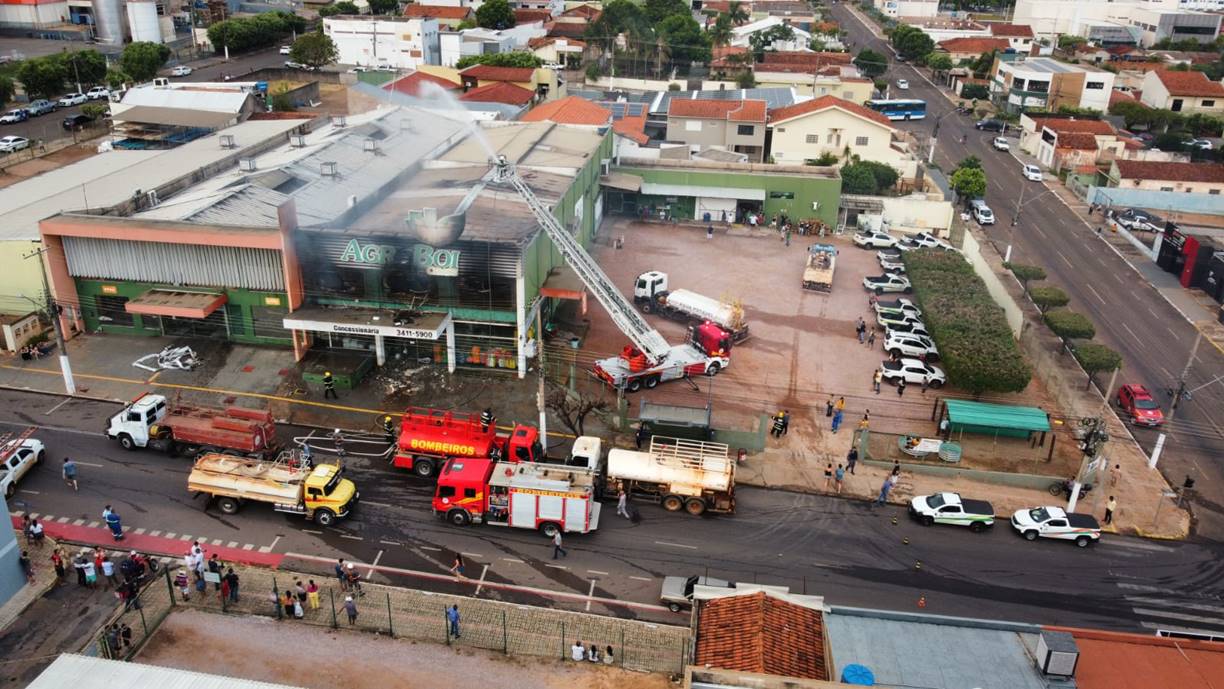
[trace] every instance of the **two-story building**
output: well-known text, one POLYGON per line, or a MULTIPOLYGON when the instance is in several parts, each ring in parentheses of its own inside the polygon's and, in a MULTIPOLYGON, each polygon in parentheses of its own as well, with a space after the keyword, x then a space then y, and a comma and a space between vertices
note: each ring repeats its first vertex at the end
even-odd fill
POLYGON ((367 67, 411 70, 423 65, 436 65, 440 63, 439 33, 439 21, 432 17, 357 16, 340 15, 323 18, 323 33, 331 38, 337 49, 339 63, 367 67))
POLYGON ((1109 186, 1127 189, 1140 189, 1156 191, 1194 193, 1218 195, 1224 191, 1224 164, 1210 163, 1166 162, 1127 160, 1114 160, 1109 177, 1109 186))
POLYGON ((509 84, 534 95, 534 102, 540 102, 566 96, 564 83, 560 78, 556 71, 550 68, 526 68, 506 67, 478 64, 459 71, 458 74, 465 94, 481 89, 493 88, 497 84, 509 84))
POLYGON ((1041 164, 1054 170, 1071 169, 1087 165, 1107 164, 1117 158, 1123 157, 1126 145, 1109 122, 1103 120, 1072 117, 1023 115, 1020 121, 1020 150, 1036 157, 1041 164))
POLYGON ((419 18, 432 18, 437 19, 440 29, 453 29, 465 20, 474 19, 474 10, 469 6, 461 7, 441 5, 433 5, 413 3, 406 6, 404 12, 404 17, 419 18))
POLYGON ((669 102, 666 132, 666 141, 687 144, 692 154, 708 149, 718 149, 742 153, 748 156, 750 162, 764 162, 767 114, 767 103, 762 100, 707 100, 674 98, 669 102))
POLYGON ((1201 113, 1218 115, 1224 112, 1224 85, 1208 78, 1204 73, 1196 71, 1175 71, 1160 69, 1148 71, 1143 78, 1140 101, 1150 107, 1188 113, 1201 113))
POLYGON ((1008 47, 1018 52, 1025 53, 1030 53, 1033 45, 1034 35, 1031 26, 1025 24, 989 23, 990 35, 995 38, 1000 38, 1008 41, 1008 47))
POLYGON ((937 44, 936 51, 947 54, 955 64, 968 60, 975 60, 985 53, 1007 50, 1010 46, 1009 40, 1003 38, 987 37, 961 37, 943 41, 937 44))
POLYGON ((856 158, 888 164, 898 170, 903 179, 913 179, 917 169, 917 162, 907 148, 894 140, 897 129, 884 115, 858 104, 830 96, 825 96, 790 106, 772 109, 769 113, 770 155, 777 164, 803 165, 829 155, 836 157, 843 164, 856 158))
POLYGON ((990 89, 998 103, 1007 110, 1014 112, 1030 108, 1056 110, 1062 106, 1096 110, 1102 112, 1107 110, 1115 76, 1112 72, 1086 65, 1066 63, 1047 57, 1028 57, 1013 53, 1005 53, 997 56, 992 69, 990 89))

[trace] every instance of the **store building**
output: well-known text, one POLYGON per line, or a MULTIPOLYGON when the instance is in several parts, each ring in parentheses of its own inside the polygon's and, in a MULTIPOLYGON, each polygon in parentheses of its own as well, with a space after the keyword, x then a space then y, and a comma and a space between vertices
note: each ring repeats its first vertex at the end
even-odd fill
POLYGON ((296 360, 353 354, 358 360, 380 365, 392 358, 517 369, 523 375, 537 309, 547 321, 557 305, 551 297, 575 297, 571 289, 550 289, 550 275, 561 281, 563 262, 527 205, 510 186, 487 180, 491 154, 506 155, 540 200, 585 243, 590 241, 603 213, 598 174, 613 145, 607 128, 537 123, 486 123, 477 138, 459 114, 388 106, 368 114, 336 120, 284 138, 278 147, 240 161, 132 215, 64 213, 40 222, 56 298, 81 305, 69 315, 80 329, 138 335, 182 334, 293 347, 296 360))

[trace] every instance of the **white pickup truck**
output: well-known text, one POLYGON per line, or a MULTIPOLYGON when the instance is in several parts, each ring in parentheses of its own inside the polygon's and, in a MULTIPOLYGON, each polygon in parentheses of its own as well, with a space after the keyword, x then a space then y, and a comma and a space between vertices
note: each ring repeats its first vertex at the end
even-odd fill
POLYGON ((12 440, 0 449, 0 488, 6 498, 10 498, 15 494, 17 483, 39 463, 45 459, 45 450, 42 442, 33 438, 26 438, 12 440))
POLYGON ((979 532, 994 525, 994 510, 989 502, 978 500, 964 499, 957 493, 944 492, 931 495, 923 495, 912 498, 908 509, 910 516, 926 526, 938 523, 967 526, 974 532, 979 532))
POLYGON ((1092 515, 1079 513, 1067 513, 1062 508, 1051 506, 1017 510, 1011 518, 1011 525, 1027 540, 1032 541, 1040 537, 1074 541, 1077 546, 1083 548, 1099 540, 1101 533, 1100 525, 1092 515))

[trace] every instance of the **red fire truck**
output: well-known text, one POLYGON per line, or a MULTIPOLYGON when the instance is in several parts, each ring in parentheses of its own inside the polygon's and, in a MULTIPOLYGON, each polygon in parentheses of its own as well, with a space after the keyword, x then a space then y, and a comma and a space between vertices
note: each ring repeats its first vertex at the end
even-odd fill
POLYGON ((435 475, 445 462, 452 458, 478 458, 519 462, 544 461, 544 451, 537 428, 517 424, 508 435, 497 433, 495 418, 483 422, 480 414, 424 408, 409 408, 403 415, 393 463, 396 467, 409 469, 422 478, 435 475))
POLYGON ((586 468, 546 464, 497 462, 487 459, 470 459, 456 458, 448 461, 439 476, 432 506, 436 516, 458 526, 481 522, 493 525, 535 529, 550 538, 560 531, 586 533, 597 530, 601 506, 596 497, 594 472, 586 468))

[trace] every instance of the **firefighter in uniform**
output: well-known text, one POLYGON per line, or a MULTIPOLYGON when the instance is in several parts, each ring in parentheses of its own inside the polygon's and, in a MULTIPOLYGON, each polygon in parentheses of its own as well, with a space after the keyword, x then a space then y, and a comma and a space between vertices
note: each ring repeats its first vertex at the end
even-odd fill
POLYGON ((323 378, 323 383, 325 391, 325 399, 330 398, 338 399, 338 396, 335 390, 335 383, 333 375, 330 371, 325 371, 323 378))
POLYGON ((393 420, 390 415, 385 415, 383 418, 383 428, 386 442, 390 445, 395 443, 395 434, 393 420))
POLYGON ((778 412, 773 419, 772 434, 776 437, 781 437, 786 428, 786 421, 782 412, 778 412))
POLYGON ((491 408, 486 407, 482 412, 480 416, 481 432, 486 432, 493 423, 494 417, 491 408))

